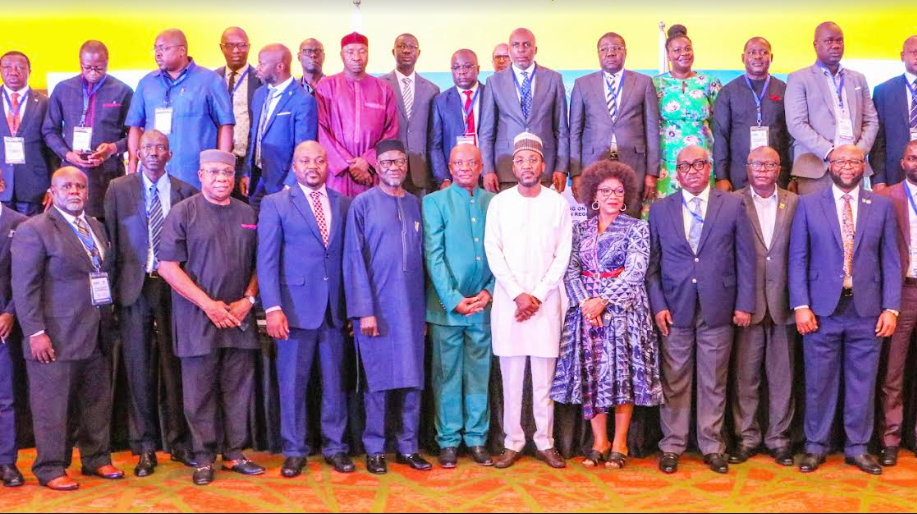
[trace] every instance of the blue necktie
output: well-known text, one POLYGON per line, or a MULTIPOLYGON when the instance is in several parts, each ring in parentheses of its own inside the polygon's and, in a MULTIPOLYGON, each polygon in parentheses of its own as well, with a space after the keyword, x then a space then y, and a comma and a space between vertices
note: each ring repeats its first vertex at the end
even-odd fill
POLYGON ((615 80, 613 76, 610 81, 606 81, 608 87, 608 91, 606 99, 609 113, 612 120, 614 123, 616 121, 617 113, 617 91, 615 87, 615 80))
POLYGON ((149 192, 151 200, 151 206, 148 213, 148 221, 149 227, 150 243, 153 253, 153 270, 158 270, 158 256, 164 219, 162 205, 156 184, 153 184, 150 188, 149 192))
POLYGON ((528 119, 532 106, 531 81, 528 72, 522 71, 523 81, 521 88, 521 109, 524 118, 528 119))
POLYGON ((913 85, 914 87, 912 91, 911 98, 910 112, 909 119, 909 127, 912 129, 917 129, 917 95, 913 95, 913 91, 917 91, 917 80, 915 80, 913 85))
POLYGON ((693 212, 689 233, 689 243, 694 253, 697 253, 703 227, 703 219, 701 214, 700 205, 701 200, 698 196, 692 199, 693 205, 692 213, 693 212))

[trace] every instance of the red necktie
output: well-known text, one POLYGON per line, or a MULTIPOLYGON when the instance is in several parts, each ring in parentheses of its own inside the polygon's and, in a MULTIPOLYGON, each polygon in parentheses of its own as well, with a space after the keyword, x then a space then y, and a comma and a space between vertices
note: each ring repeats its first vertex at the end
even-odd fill
POLYGON ((465 136, 475 136, 476 134, 473 106, 472 91, 469 90, 462 93, 466 95, 466 99, 464 109, 467 113, 465 136))
POLYGON ((310 193, 312 201, 315 218, 321 234, 324 245, 327 247, 329 242, 329 233, 321 200, 322 193, 314 191, 310 193))
POLYGON ((19 114, 19 93, 14 92, 12 95, 11 105, 9 110, 7 113, 7 120, 11 135, 16 135, 18 131, 21 122, 19 114))

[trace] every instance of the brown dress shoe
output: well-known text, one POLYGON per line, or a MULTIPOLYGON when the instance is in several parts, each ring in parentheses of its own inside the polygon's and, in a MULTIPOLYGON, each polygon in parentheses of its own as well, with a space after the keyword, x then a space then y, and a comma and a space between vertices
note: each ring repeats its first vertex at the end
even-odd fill
POLYGON ((105 479, 112 480, 120 479, 124 477, 124 472, 110 464, 109 464, 98 467, 94 470, 90 470, 87 468, 83 468, 82 471, 83 475, 90 476, 94 476, 105 479))
POLYGON ((565 461, 561 455, 553 448, 542 451, 536 451, 536 458, 546 463, 551 467, 556 469, 565 468, 566 466, 565 461))
POLYGON ((504 469, 508 468, 521 458, 521 454, 518 452, 512 450, 506 449, 502 454, 495 459, 494 463, 494 467, 500 469, 504 469))
POLYGON ((74 491, 79 488, 79 484, 68 476, 64 475, 51 480, 45 484, 45 487, 57 491, 74 491))

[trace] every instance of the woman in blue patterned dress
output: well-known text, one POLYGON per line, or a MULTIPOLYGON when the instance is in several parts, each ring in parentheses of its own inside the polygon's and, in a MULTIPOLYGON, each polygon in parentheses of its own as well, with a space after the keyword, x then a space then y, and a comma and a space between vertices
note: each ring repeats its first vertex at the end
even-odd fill
POLYGON ((580 200, 590 205, 591 218, 575 225, 573 236, 573 250, 564 281, 571 308, 567 311, 551 396, 557 402, 582 405, 584 418, 591 421, 594 443, 583 462, 588 468, 603 464, 609 468, 623 468, 626 462, 628 430, 634 405, 655 406, 663 401, 658 359, 658 341, 653 325, 644 279, 649 257, 650 237, 647 222, 624 215, 627 201, 636 201, 636 178, 633 170, 621 162, 599 161, 584 171, 580 189, 580 200), (607 414, 613 411, 615 419, 614 443, 608 441, 607 414))

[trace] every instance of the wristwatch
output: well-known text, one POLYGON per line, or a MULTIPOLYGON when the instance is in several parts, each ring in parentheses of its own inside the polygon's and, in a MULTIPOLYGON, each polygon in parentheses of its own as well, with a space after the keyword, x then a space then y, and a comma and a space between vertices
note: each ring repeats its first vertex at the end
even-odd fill
POLYGON ((254 296, 247 296, 246 299, 254 306, 256 302, 256 297, 254 296))

